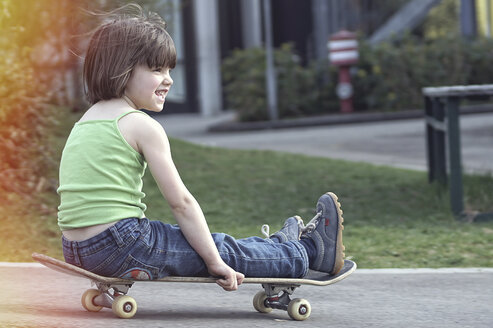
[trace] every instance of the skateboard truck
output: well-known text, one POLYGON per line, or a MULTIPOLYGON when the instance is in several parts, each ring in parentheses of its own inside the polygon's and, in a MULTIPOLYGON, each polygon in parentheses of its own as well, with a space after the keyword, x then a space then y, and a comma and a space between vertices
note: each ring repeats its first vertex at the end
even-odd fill
POLYGON ((301 285, 284 285, 266 284, 262 284, 262 288, 263 287, 268 298, 265 300, 265 304, 270 307, 273 308, 287 311, 288 305, 291 300, 290 295, 292 295, 295 289, 301 285))
POLYGON ((101 295, 94 297, 92 302, 97 305, 107 308, 112 308, 112 305, 116 297, 126 295, 133 284, 116 285, 105 283, 98 282, 94 282, 101 295), (113 293, 110 292, 111 288, 113 291, 113 293))
POLYGON ((134 316, 137 310, 137 302, 131 297, 126 295, 133 283, 123 284, 114 284, 94 281, 97 289, 89 289, 82 295, 81 302, 83 306, 87 311, 94 312, 100 311, 103 307, 112 309, 115 315, 121 318, 130 318, 134 316))
POLYGON ((302 286, 298 284, 282 284, 266 283, 261 285, 265 290, 257 293, 253 300, 253 305, 256 310, 262 313, 268 313, 272 311, 272 309, 277 309, 287 311, 290 317, 295 320, 304 320, 310 316, 311 312, 311 305, 307 300, 299 298, 291 299, 290 295, 293 295, 295 288, 302 286))
POLYGON ((108 293, 103 293, 93 298, 92 302, 96 305, 98 305, 107 308, 111 308, 112 304, 114 300, 114 296, 108 293))

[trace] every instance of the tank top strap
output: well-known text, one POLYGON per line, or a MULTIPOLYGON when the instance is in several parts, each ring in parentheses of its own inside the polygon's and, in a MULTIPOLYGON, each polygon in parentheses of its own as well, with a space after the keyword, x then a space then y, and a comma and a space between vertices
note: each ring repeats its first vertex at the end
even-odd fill
POLYGON ((115 120, 117 122, 122 118, 127 115, 133 113, 139 113, 149 116, 148 114, 142 111, 138 110, 132 110, 127 112, 126 112, 118 116, 115 120))

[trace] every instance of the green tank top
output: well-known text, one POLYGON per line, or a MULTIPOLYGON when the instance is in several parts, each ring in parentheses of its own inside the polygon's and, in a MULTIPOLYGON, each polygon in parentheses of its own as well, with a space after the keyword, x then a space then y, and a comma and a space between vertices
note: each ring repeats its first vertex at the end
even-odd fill
POLYGON ((148 115, 139 111, 130 111, 112 120, 97 120, 77 122, 72 129, 62 153, 59 175, 59 187, 57 191, 60 196, 60 204, 58 208, 58 223, 61 230, 66 230, 113 222, 130 217, 143 217, 146 206, 141 200, 145 195, 142 191, 143 182, 142 178, 146 168, 146 163, 142 155, 130 146, 123 137, 118 127, 118 121, 124 116, 135 112, 148 115))

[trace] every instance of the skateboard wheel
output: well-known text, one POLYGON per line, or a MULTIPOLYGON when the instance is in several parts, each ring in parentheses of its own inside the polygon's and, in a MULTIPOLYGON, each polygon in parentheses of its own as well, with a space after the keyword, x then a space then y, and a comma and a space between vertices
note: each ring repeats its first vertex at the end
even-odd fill
POLYGON ((307 300, 299 298, 298 298, 291 300, 288 305, 288 310, 287 310, 290 317, 294 320, 301 321, 305 320, 310 316, 311 312, 311 306, 309 302, 307 300))
POLYGON ((114 300, 112 304, 112 310, 115 315, 121 318, 128 319, 128 318, 132 318, 135 314, 137 310, 137 304, 135 300, 131 297, 129 296, 119 296, 114 299, 114 300))
POLYGON ((84 293, 81 298, 81 301, 82 305, 87 311, 92 312, 96 312, 100 311, 103 307, 99 306, 94 303, 94 299, 102 293, 99 290, 95 289, 89 289, 84 292, 84 293))
POLYGON ((253 305, 255 309, 259 312, 264 313, 268 313, 272 311, 272 308, 266 306, 265 303, 267 296, 265 292, 264 291, 260 291, 254 296, 253 301, 253 305))

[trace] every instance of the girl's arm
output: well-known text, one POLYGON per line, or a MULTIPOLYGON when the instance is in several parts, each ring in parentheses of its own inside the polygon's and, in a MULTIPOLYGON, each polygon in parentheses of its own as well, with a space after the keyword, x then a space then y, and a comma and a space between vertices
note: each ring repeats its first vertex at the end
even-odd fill
POLYGON ((176 219, 186 239, 207 265, 209 273, 214 276, 224 277, 216 282, 226 290, 236 290, 244 278, 243 274, 236 272, 224 263, 220 256, 213 240, 204 215, 198 203, 186 187, 182 181, 172 159, 169 142, 166 133, 160 124, 150 117, 136 113, 127 115, 119 121, 119 126, 126 140, 144 156, 161 192, 169 204, 176 219))

